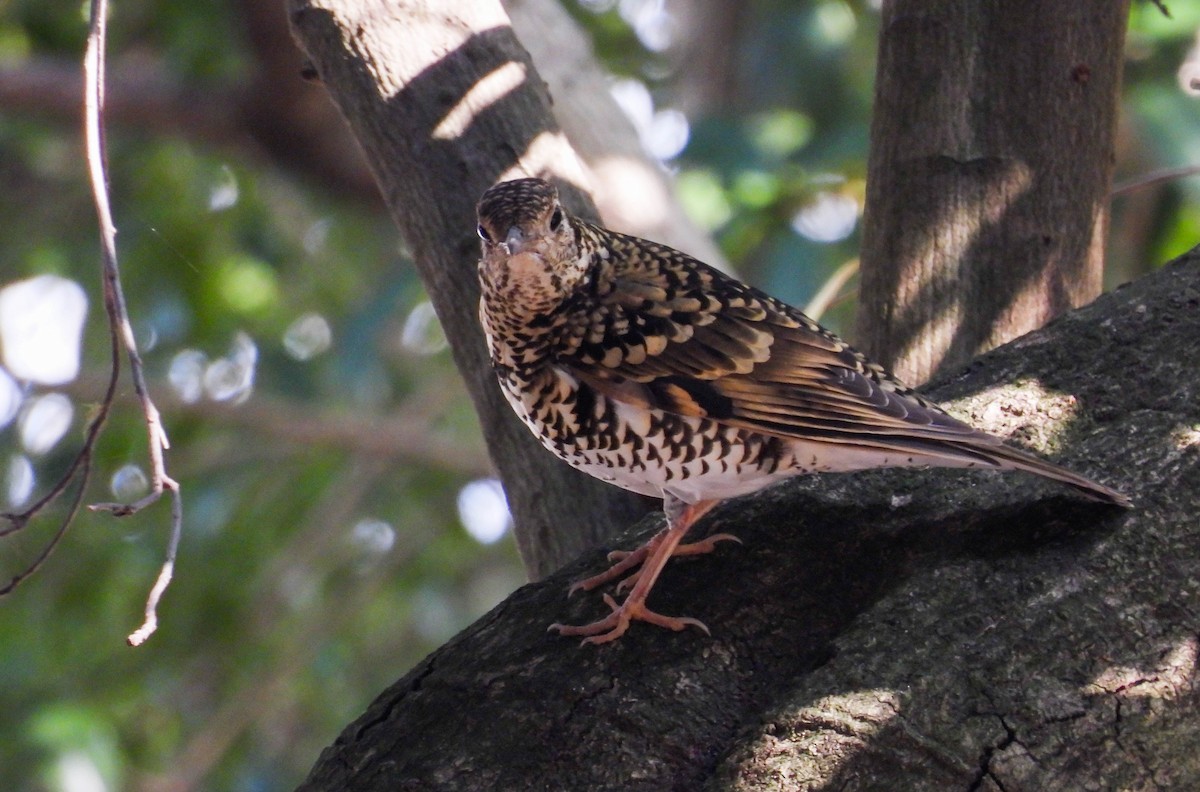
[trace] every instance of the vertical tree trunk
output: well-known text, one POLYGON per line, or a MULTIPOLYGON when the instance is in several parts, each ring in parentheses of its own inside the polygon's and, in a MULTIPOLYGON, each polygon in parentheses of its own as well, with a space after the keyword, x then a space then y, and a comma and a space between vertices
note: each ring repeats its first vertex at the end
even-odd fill
POLYGON ((858 340, 867 351, 912 384, 923 382, 940 366, 958 365, 979 353, 1040 326, 1059 313, 1094 299, 1101 290, 1104 238, 1112 176, 1116 110, 1129 1, 1086 3, 1036 0, 884 0, 864 228, 858 340))
POLYGON ((293 32, 361 144, 391 212, 420 271, 481 420, 487 445, 505 486, 516 524, 517 542, 530 577, 540 578, 646 511, 645 501, 574 471, 543 450, 503 400, 489 364, 477 316, 479 293, 475 269, 479 253, 473 206, 483 191, 497 180, 533 174, 558 179, 573 210, 595 216, 594 206, 576 186, 583 182, 575 155, 554 121, 546 88, 514 34, 498 0, 294 0, 288 3, 293 32))

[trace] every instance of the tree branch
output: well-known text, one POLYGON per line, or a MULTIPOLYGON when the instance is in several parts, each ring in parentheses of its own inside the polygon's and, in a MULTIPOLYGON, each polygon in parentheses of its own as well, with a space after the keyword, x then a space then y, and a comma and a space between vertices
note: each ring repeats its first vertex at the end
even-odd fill
MULTIPOLYGON (((93 504, 89 508, 119 516, 132 515, 157 502, 164 492, 170 493, 172 503, 170 529, 166 557, 158 577, 147 598, 142 625, 127 637, 131 646, 141 645, 157 629, 157 606, 172 577, 176 553, 181 534, 183 514, 180 485, 167 474, 164 453, 169 444, 159 413, 146 387, 142 362, 129 318, 120 277, 115 238, 116 231, 111 212, 108 190, 107 161, 104 132, 106 37, 108 8, 106 0, 91 0, 90 22, 83 68, 84 79, 85 151, 100 233, 104 301, 114 348, 118 338, 126 352, 130 366, 130 374, 146 425, 151 472, 151 491, 147 496, 132 504, 107 503, 93 504)), ((113 380, 118 370, 117 358, 113 357, 113 380)), ((105 401, 110 405, 113 392, 111 385, 105 401)), ((92 443, 98 433, 88 435, 92 443)))
MULTIPOLYGON (((432 425, 439 416, 431 400, 416 398, 386 413, 331 409, 315 412, 312 407, 256 392, 248 401, 238 404, 208 400, 184 401, 169 387, 155 387, 161 409, 182 419, 194 418, 217 426, 251 433, 276 443, 337 449, 345 452, 473 476, 493 475, 494 471, 477 439, 439 433, 432 425)), ((82 397, 95 392, 94 377, 82 377, 64 390, 72 395, 82 397)), ((117 394, 117 405, 134 404, 133 397, 117 394)))
MULTIPOLYGON (((255 160, 269 160, 320 183, 327 190, 378 205, 378 191, 348 131, 324 95, 299 79, 299 57, 289 41, 287 75, 264 75, 245 86, 181 82, 157 66, 128 61, 118 62, 109 81, 105 112, 114 126, 180 137, 255 160), (267 104, 284 107, 287 111, 268 116, 263 108, 267 104)), ((19 66, 0 67, 0 108, 73 124, 79 123, 82 82, 77 69, 69 62, 43 56, 29 59, 19 66)))
MULTIPOLYGON (((1200 347, 1200 250, 1188 257, 977 360, 931 392, 984 429, 1015 430, 1069 466, 1131 494, 1137 509, 1126 512, 1079 500, 1051 483, 1023 475, 952 471, 893 471, 803 478, 724 505, 703 529, 735 532, 746 544, 668 566, 655 610, 701 617, 714 636, 637 626, 614 645, 582 647, 543 631, 550 620, 585 621, 603 611, 596 596, 565 599, 566 582, 604 564, 601 551, 512 596, 386 690, 324 753, 301 790, 597 789, 602 790, 1036 789, 1194 787, 1200 783, 1200 699, 1194 685, 1200 624, 1200 551, 1194 514, 1200 505, 1200 383, 1183 351, 1200 347)), ((648 518, 613 546, 628 547, 658 526, 648 518)))

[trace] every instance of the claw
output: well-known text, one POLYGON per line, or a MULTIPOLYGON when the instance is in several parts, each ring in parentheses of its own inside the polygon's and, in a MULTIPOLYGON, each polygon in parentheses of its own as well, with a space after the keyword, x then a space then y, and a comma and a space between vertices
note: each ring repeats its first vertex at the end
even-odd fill
MULTIPOLYGON (((662 535, 662 532, 634 551, 613 550, 606 558, 614 564, 602 573, 572 583, 568 590, 568 599, 578 591, 588 591, 605 584, 616 578, 626 571, 642 563, 656 549, 662 535)), ((733 534, 725 533, 718 533, 696 542, 676 545, 671 557, 706 554, 713 551, 718 543, 724 541, 732 541, 742 545, 742 540, 733 534)), ((619 581, 615 590, 619 594, 631 588, 636 582, 641 574, 639 570, 619 581)))
POLYGON ((621 580, 615 587, 615 593, 620 594, 632 588, 641 577, 641 570, 638 571, 621 580))
POLYGON ((679 632, 689 626, 698 628, 710 636, 711 634, 707 626, 697 619, 689 617, 670 617, 648 610, 642 601, 632 601, 632 596, 619 606, 611 595, 606 593, 601 597, 611 610, 610 614, 600 620, 584 625, 567 625, 559 623, 552 624, 548 629, 565 636, 587 636, 581 641, 581 645, 608 643, 617 639, 627 631, 632 621, 639 620, 679 632))
POLYGON ((678 545, 671 556, 694 555, 706 554, 713 551, 718 543, 722 541, 732 541, 739 544, 743 544, 742 540, 733 534, 725 533, 718 533, 696 542, 678 545))

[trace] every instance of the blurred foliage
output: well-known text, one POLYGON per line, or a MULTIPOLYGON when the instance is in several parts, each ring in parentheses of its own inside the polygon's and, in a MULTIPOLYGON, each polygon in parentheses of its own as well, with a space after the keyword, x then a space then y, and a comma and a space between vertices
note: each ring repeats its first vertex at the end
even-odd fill
MULTIPOLYGON (((162 603, 160 631, 140 650, 124 646, 161 560, 168 517, 165 503, 124 521, 83 511, 57 553, 39 573, 0 603, 0 777, 11 790, 176 789, 290 789, 338 732, 382 688, 522 582, 511 539, 488 545, 472 539, 457 518, 457 493, 486 470, 471 409, 425 308, 423 292, 385 215, 233 145, 221 151, 149 128, 113 127, 109 136, 113 196, 129 306, 171 439, 170 469, 185 489, 186 526, 174 583, 162 603), (391 421, 404 421, 430 441, 382 454, 365 441, 391 421)), ((688 146, 665 166, 678 173, 679 199, 749 279, 802 306, 857 250, 878 13, 868 2, 757 0, 742 6, 722 45, 733 51, 729 92, 690 114, 688 146)), ((32 464, 35 498, 68 463, 108 368, 108 342, 99 294, 96 233, 75 124, 0 107, 0 286, 47 272, 76 280, 91 296, 79 379, 64 386, 21 385, 25 409, 0 429, 1 498, 18 488, 16 459, 32 464), (47 453, 28 454, 20 434, 33 396, 62 391, 74 401, 71 429, 47 453)), ((1147 3, 1135 3, 1129 41, 1118 179, 1200 161, 1200 103, 1181 89, 1175 75, 1200 25, 1200 6, 1171 2, 1172 20, 1147 3)), ((233 4, 134 0, 113 7, 110 53, 197 85, 249 83, 256 62, 233 4)), ((673 107, 689 74, 672 52, 671 4, 639 0, 569 2, 613 74, 645 82, 658 108, 673 107)), ((1173 181, 1117 199, 1111 230, 1110 283, 1126 280, 1195 244, 1200 235, 1200 178, 1173 181)), ((0 1, 0 68, 18 70, 39 59, 79 60, 85 30, 79 5, 0 1)), ((127 466, 146 467, 144 427, 127 387, 99 448, 87 501, 108 500, 138 482, 127 466)), ((0 571, 6 579, 31 561, 63 515, 58 507, 20 535, 0 540, 0 571)), ((842 299, 825 319, 843 330, 852 326, 853 299, 842 299)))

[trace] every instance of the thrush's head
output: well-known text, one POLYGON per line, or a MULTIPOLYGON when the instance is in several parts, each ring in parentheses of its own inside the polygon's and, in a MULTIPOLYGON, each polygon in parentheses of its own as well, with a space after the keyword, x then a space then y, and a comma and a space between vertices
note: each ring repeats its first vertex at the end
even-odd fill
POLYGON ((556 188, 541 179, 527 178, 499 183, 485 192, 478 205, 478 233, 482 242, 482 257, 478 268, 485 301, 504 301, 506 310, 530 315, 549 312, 559 305, 583 278, 587 267, 587 258, 581 255, 573 220, 561 206, 556 188))

